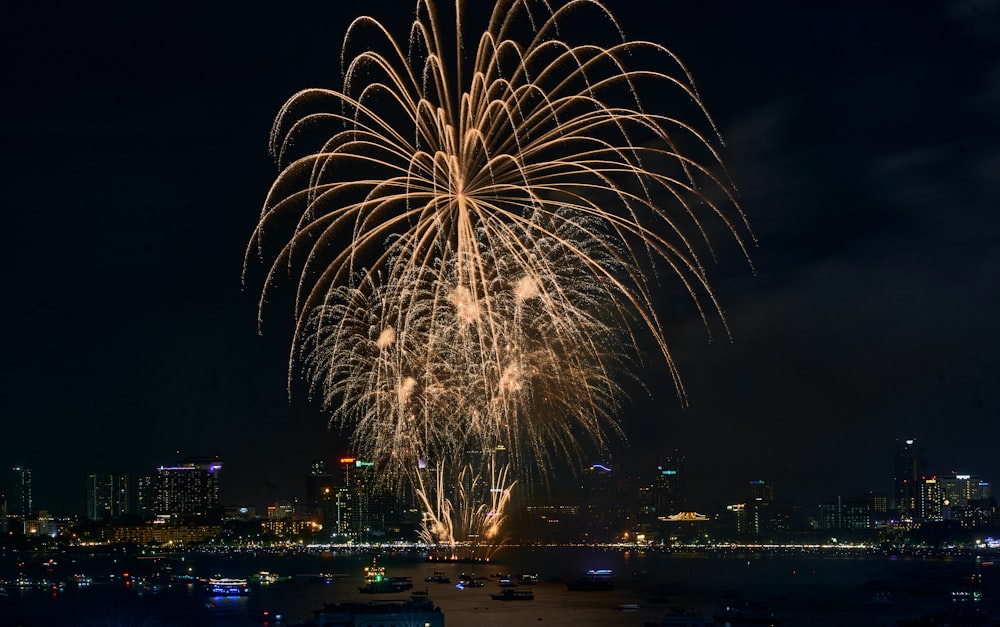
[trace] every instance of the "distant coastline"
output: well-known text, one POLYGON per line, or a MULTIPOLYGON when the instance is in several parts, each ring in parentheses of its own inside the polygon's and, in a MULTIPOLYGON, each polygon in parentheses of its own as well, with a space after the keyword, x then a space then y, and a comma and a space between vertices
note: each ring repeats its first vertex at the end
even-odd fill
MULTIPOLYGON (((742 543, 726 542, 710 544, 691 544, 583 543, 511 543, 490 547, 490 553, 501 553, 506 550, 559 549, 584 549, 590 551, 625 552, 728 556, 752 555, 853 556, 897 556, 935 558, 958 557, 981 557, 985 560, 1000 558, 1000 543, 994 542, 969 545, 904 545, 860 543, 742 543)), ((57 549, 43 546, 24 549, 8 549, 0 551, 0 555, 44 555, 61 554, 118 555, 127 554, 149 559, 188 554, 307 555, 345 555, 408 554, 429 556, 428 561, 444 563, 491 563, 490 559, 461 558, 453 559, 439 556, 444 553, 441 547, 421 543, 391 542, 387 543, 275 543, 254 545, 241 543, 211 543, 180 546, 155 546, 98 544, 61 546, 57 549)), ((478 548, 458 546, 461 554, 475 554, 478 548)))

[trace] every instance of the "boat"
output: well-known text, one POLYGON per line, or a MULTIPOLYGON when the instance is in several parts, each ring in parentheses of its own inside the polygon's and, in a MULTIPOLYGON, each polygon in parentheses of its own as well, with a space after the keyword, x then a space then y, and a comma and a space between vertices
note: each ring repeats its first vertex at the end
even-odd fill
POLYGON ((411 577, 390 577, 386 576, 384 567, 377 564, 376 558, 373 558, 371 565, 365 568, 364 584, 358 587, 359 591, 363 593, 395 593, 411 589, 413 585, 411 577))
POLYGON ((504 588, 497 593, 491 593, 490 595, 492 599, 502 601, 534 600, 534 595, 533 591, 525 589, 504 588))
MULTIPOLYGON (((134 579, 130 587, 134 592, 140 596, 147 594, 157 595, 163 591, 163 587, 158 581, 143 577, 134 579)), ((232 593, 233 596, 238 596, 244 593, 240 592, 232 593)), ((219 595, 219 593, 213 593, 213 595, 219 595)))
POLYGON ((244 596, 249 594, 249 587, 246 579, 230 578, 210 578, 206 586, 208 593, 214 596, 244 596))
POLYGON ((533 585, 538 583, 539 579, 539 575, 535 573, 523 573, 518 576, 517 580, 519 584, 526 585, 533 585))
POLYGON ((36 589, 56 591, 63 591, 66 587, 66 582, 59 580, 50 580, 45 578, 37 579, 23 576, 19 576, 12 581, 6 582, 8 586, 21 589, 36 589))
POLYGON ((264 610, 255 615, 252 620, 256 622, 267 624, 275 624, 284 622, 284 617, 283 613, 268 610, 264 610))
POLYGON ((615 609, 622 611, 633 612, 639 610, 639 605, 636 603, 625 603, 621 604, 616 604, 615 609))
POLYGON ((607 591, 615 589, 615 584, 613 578, 613 571, 605 569, 590 570, 582 577, 573 582, 566 583, 570 591, 607 591))
POLYGON ((782 622, 773 610, 756 603, 742 603, 736 604, 724 605, 713 617, 717 623, 725 625, 741 625, 748 624, 778 626, 782 622))
POLYGON ((435 570, 431 576, 425 577, 425 582, 442 583, 450 583, 450 578, 445 575, 443 571, 435 570))
POLYGON ((248 582, 253 583, 258 583, 262 585, 267 585, 276 583, 285 582, 290 580, 290 576, 281 576, 276 573, 274 573, 267 571, 260 571, 249 576, 248 578, 248 582))
POLYGON ((485 583, 480 578, 476 578, 474 574, 469 575, 462 573, 459 578, 459 583, 455 586, 460 589, 484 587, 485 583))

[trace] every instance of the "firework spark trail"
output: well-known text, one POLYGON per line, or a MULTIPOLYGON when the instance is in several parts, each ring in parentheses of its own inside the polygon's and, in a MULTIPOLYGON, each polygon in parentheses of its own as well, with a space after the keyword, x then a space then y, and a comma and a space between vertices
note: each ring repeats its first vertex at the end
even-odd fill
POLYGON ((462 469, 457 478, 457 496, 459 503, 457 515, 461 536, 468 540, 473 557, 489 561, 496 549, 503 545, 504 539, 500 534, 506 517, 505 510, 510 498, 511 492, 516 482, 509 482, 507 478, 508 467, 497 460, 498 451, 484 452, 478 463, 471 463, 462 469))
MULTIPOLYGON (((522 473, 533 468, 547 468, 549 456, 580 461, 582 453, 572 433, 579 428, 602 446, 609 434, 622 435, 611 414, 618 392, 617 384, 598 356, 610 358, 614 332, 596 315, 607 294, 567 257, 564 242, 571 241, 568 223, 562 223, 558 239, 538 238, 535 253, 550 263, 535 264, 547 272, 532 278, 511 273, 522 267, 508 260, 494 260, 486 250, 481 257, 498 273, 491 279, 487 306, 470 300, 469 291, 457 288, 457 277, 426 285, 411 282, 409 292, 378 285, 341 289, 323 308, 317 308, 302 350, 308 375, 334 421, 352 430, 359 454, 379 465, 417 469, 421 460, 449 459, 453 469, 462 468, 447 484, 459 487, 453 502, 439 491, 445 470, 436 466, 438 481, 428 482, 420 475, 409 478, 429 514, 426 535, 451 546, 455 541, 449 534, 458 529, 463 537, 496 538, 513 483, 491 462, 479 478, 464 464, 469 451, 509 448, 512 460, 522 473), (490 490, 461 490, 465 482, 492 481, 490 490), (503 346, 491 346, 485 340, 503 340, 503 346), (483 326, 493 329, 488 335, 478 332, 483 326), (383 299, 401 296, 400 304, 383 299), (449 520, 453 511, 461 520, 449 520)), ((590 245, 581 230, 577 249, 590 245)))
MULTIPOLYGON (((537 238, 535 255, 550 263, 534 263, 546 273, 530 277, 514 274, 522 266, 510 260, 494 260, 487 250, 480 257, 498 273, 489 282, 489 297, 470 304, 468 291, 458 289, 454 275, 427 285, 409 281, 410 290, 399 292, 384 286, 340 289, 338 298, 317 310, 302 352, 314 387, 340 426, 353 429, 362 456, 382 463, 409 453, 410 461, 443 452, 454 456, 469 446, 509 446, 516 465, 522 468, 544 463, 550 453, 579 462, 576 441, 564 436, 579 426, 599 445, 606 441, 605 432, 620 436, 611 412, 619 389, 606 361, 625 359, 610 352, 619 336, 598 314, 609 294, 575 265, 564 244, 571 236, 561 232, 558 239, 537 238), (571 397, 565 392, 577 388, 571 397)), ((590 245, 581 230, 577 249, 590 245)))
POLYGON ((421 465, 415 470, 410 466, 410 479, 426 518, 417 536, 425 543, 447 547, 450 558, 458 557, 456 538, 461 537, 471 544, 472 556, 489 561, 496 549, 503 545, 501 530, 506 519, 506 511, 515 482, 508 480, 508 466, 497 460, 498 450, 474 453, 477 459, 462 467, 454 479, 455 504, 445 496, 450 490, 447 465, 441 461, 429 470, 421 465), (456 534, 455 524, 460 528, 456 534))
POLYGON ((415 489, 415 493, 420 503, 423 507, 424 517, 423 525, 418 533, 419 539, 428 544, 443 544, 447 545, 452 556, 455 556, 455 537, 451 502, 446 496, 449 487, 446 482, 445 466, 443 462, 438 462, 433 469, 433 482, 426 481, 423 465, 418 465, 416 470, 411 466, 405 466, 408 478, 415 489))
MULTIPOLYGON (((610 11, 598 0, 500 0, 474 46, 466 46, 464 2, 454 2, 454 49, 435 1, 419 0, 406 45, 401 45, 375 18, 359 17, 349 26, 342 49, 343 89, 310 88, 291 96, 275 117, 270 146, 282 170, 271 187, 246 253, 245 272, 253 253, 272 260, 261 294, 260 309, 284 274, 297 283, 290 377, 300 364, 336 424, 352 431, 354 443, 375 459, 417 469, 417 460, 449 460, 448 481, 456 481, 468 464, 465 452, 507 446, 515 475, 526 478, 534 467, 543 478, 552 458, 576 459, 581 452, 580 432, 598 447, 622 430, 614 416, 621 390, 614 378, 647 336, 658 346, 682 403, 686 396, 655 305, 658 280, 666 269, 686 289, 708 329, 712 312, 725 324, 701 257, 715 255, 710 235, 720 225, 746 254, 745 239, 752 237, 711 137, 718 135, 686 68, 670 50, 653 42, 627 40, 610 11), (608 25, 611 44, 572 41, 563 23, 580 14, 608 25), (640 92, 656 88, 657 104, 690 106, 695 123, 640 101, 640 92), (631 68, 634 59, 650 60, 648 66, 631 68)), ((435 530, 453 535, 455 511, 442 484, 434 489, 413 478, 427 506, 435 505, 435 530)), ((506 472, 483 475, 506 482, 506 472)))

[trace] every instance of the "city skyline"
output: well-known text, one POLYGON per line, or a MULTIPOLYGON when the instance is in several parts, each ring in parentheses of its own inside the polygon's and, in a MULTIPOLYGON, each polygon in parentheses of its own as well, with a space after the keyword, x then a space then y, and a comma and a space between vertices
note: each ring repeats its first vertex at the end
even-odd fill
MULTIPOLYGON (((689 473, 690 462, 682 450, 670 452, 660 463, 649 467, 626 467, 604 461, 580 469, 571 482, 564 483, 559 491, 548 493, 535 493, 518 501, 519 507, 578 503, 589 498, 586 475, 592 469, 601 469, 616 481, 669 493, 669 513, 692 511, 717 512, 734 503, 740 502, 766 486, 769 501, 808 506, 837 500, 867 498, 877 495, 884 499, 888 508, 898 511, 904 517, 916 515, 920 509, 921 492, 924 481, 978 480, 989 493, 994 478, 958 468, 946 469, 935 467, 927 461, 925 447, 919 445, 916 438, 897 438, 887 453, 893 470, 889 475, 875 479, 871 485, 837 491, 793 496, 782 490, 781 482, 766 476, 727 477, 727 490, 722 494, 693 493, 689 486, 699 484, 689 473)), ((318 508, 317 480, 341 489, 349 483, 350 467, 371 467, 372 463, 345 452, 328 459, 315 459, 302 466, 299 487, 270 501, 257 494, 241 501, 228 498, 223 459, 200 456, 178 459, 138 472, 86 473, 80 476, 80 506, 58 509, 49 506, 43 494, 41 504, 32 488, 33 467, 18 466, 5 473, 9 480, 0 482, 0 494, 6 496, 9 513, 19 512, 27 502, 34 511, 43 510, 62 515, 76 514, 91 520, 101 520, 89 514, 95 510, 95 484, 119 493, 98 504, 118 516, 125 514, 155 516, 160 505, 154 493, 143 495, 143 485, 155 486, 157 474, 164 475, 177 470, 192 471, 199 468, 210 472, 218 505, 224 508, 245 508, 261 513, 280 503, 289 503, 306 510, 318 508), (27 476, 27 492, 22 488, 27 476)), ((239 478, 232 478, 232 484, 239 484, 239 478)))
MULTIPOLYGON (((727 145, 722 153, 760 243, 751 251, 754 273, 739 255, 722 248, 708 268, 732 333, 732 341, 719 329, 709 344, 699 317, 665 289, 664 324, 690 403, 682 409, 661 363, 652 358, 636 370, 645 387, 631 384, 621 420, 631 446, 613 451, 611 458, 651 466, 667 451, 685 450, 696 489, 725 494, 725 476, 768 477, 793 497, 843 486, 860 490, 876 476, 892 491, 892 441, 902 433, 935 445, 932 466, 992 478, 999 476, 996 314, 1000 256, 995 245, 998 151, 997 7, 956 1, 898 10, 886 2, 868 6, 862 14, 840 4, 708 2, 698 6, 633 6, 608 1, 626 34, 664 44, 686 63, 727 145)), ((15 6, 7 24, 9 97, 0 107, 0 132, 13 157, 4 173, 11 261, 4 265, 4 377, 0 377, 8 427, 0 447, 3 468, 34 467, 34 495, 48 495, 54 512, 81 498, 82 488, 62 480, 71 473, 132 471, 192 454, 220 456, 240 483, 232 486, 233 500, 272 499, 300 489, 302 469, 314 458, 333 459, 349 446, 297 386, 289 402, 285 374, 292 296, 275 293, 264 335, 258 335, 254 293, 240 284, 243 247, 277 169, 267 156, 267 134, 279 105, 300 88, 338 83, 339 36, 358 10, 293 5, 276 12, 208 7, 189 17, 155 1, 126 13, 102 16, 89 6, 68 7, 57 21, 28 5, 15 6)), ((398 33, 414 3, 375 1, 363 8, 398 33)))

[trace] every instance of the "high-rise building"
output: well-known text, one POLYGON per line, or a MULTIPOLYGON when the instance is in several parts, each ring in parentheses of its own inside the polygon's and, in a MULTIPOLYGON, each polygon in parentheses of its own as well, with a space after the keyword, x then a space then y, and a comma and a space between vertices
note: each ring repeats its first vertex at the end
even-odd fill
POLYGON ((991 485, 989 481, 979 479, 971 489, 971 493, 970 500, 981 501, 992 499, 991 485))
POLYGON ((160 466, 157 472, 156 499, 157 515, 167 515, 182 518, 219 519, 222 514, 219 481, 219 474, 223 464, 215 458, 189 458, 173 466, 160 466))
POLYGON ((871 508, 872 513, 877 516, 884 518, 884 516, 888 510, 888 499, 887 495, 881 492, 868 492, 868 498, 871 508))
POLYGON ((267 507, 266 519, 271 520, 290 520, 294 518, 294 506, 292 502, 287 500, 283 500, 267 507))
POLYGON ((658 515, 662 516, 675 514, 688 510, 686 487, 686 459, 681 455, 676 453, 665 459, 663 463, 658 466, 653 486, 655 495, 653 499, 658 515))
POLYGON ((960 520, 963 525, 972 526, 985 523, 983 507, 991 501, 990 483, 970 474, 963 474, 954 472, 949 475, 937 477, 941 502, 940 506, 942 518, 946 520, 960 520))
POLYGON ((306 479, 304 508, 307 516, 320 517, 324 495, 329 495, 334 487, 334 481, 325 461, 321 460, 314 460, 310 466, 310 471, 306 479))
POLYGON ((749 499, 746 504, 747 528, 751 533, 760 534, 771 531, 775 528, 774 519, 774 513, 772 507, 775 498, 773 485, 763 480, 751 480, 749 484, 749 499))
POLYGON ((355 505, 355 500, 350 492, 347 488, 343 486, 335 490, 330 499, 330 506, 335 513, 336 525, 335 523, 336 535, 344 537, 351 537, 354 533, 356 517, 354 509, 355 505))
POLYGON ((357 459, 351 477, 350 491, 354 499, 355 530, 357 534, 384 533, 387 511, 390 506, 391 489, 387 482, 383 471, 375 466, 373 462, 357 459))
POLYGON ((869 529, 873 528, 872 511, 870 500, 863 498, 858 499, 847 499, 842 501, 841 506, 841 528, 848 530, 860 530, 869 529))
POLYGON ((747 512, 747 507, 745 503, 726 505, 726 510, 731 513, 734 529, 741 536, 750 533, 749 522, 747 512))
POLYGON ((770 503, 775 500, 774 489, 773 485, 763 480, 753 480, 749 482, 750 501, 754 502, 763 503, 770 503))
POLYGON ((611 499, 616 498, 614 487, 615 476, 610 465, 605 463, 595 463, 583 469, 580 476, 580 486, 582 502, 587 507, 598 504, 602 502, 606 503, 611 499))
POLYGON ((947 476, 937 477, 941 487, 941 494, 946 506, 953 508, 967 506, 970 501, 976 501, 990 498, 989 483, 981 480, 976 476, 968 474, 953 473, 947 476))
POLYGON ((595 540, 604 541, 618 538, 627 517, 619 485, 622 481, 609 463, 595 463, 583 469, 579 478, 581 499, 580 520, 586 533, 595 540))
POLYGON ((923 521, 938 521, 943 520, 943 505, 944 501, 942 491, 942 486, 936 477, 928 477, 918 483, 917 498, 917 507, 913 514, 923 521))
POLYGON ((338 510, 338 535, 356 536, 360 528, 360 499, 358 492, 357 474, 355 470, 358 459, 352 456, 344 456, 339 459, 339 465, 341 473, 341 489, 334 495, 339 503, 338 510))
POLYGON ((13 512, 12 513, 22 521, 34 518, 34 511, 32 487, 32 469, 25 467, 17 466, 12 469, 17 476, 17 481, 13 512))
POLYGON ((633 496, 634 504, 634 519, 633 530, 645 532, 651 529, 651 525, 657 520, 657 509, 655 488, 648 484, 639 483, 635 487, 635 492, 633 496))
POLYGON ((156 517, 157 500, 156 493, 157 477, 149 475, 139 476, 136 482, 136 509, 135 513, 143 519, 150 519, 156 517))
POLYGON ((899 512, 901 518, 910 518, 918 513, 918 498, 920 489, 918 479, 918 468, 915 438, 897 439, 894 460, 894 489, 895 507, 899 512))
POLYGON ((344 457, 340 460, 344 491, 336 495, 340 499, 349 501, 341 505, 341 525, 345 534, 357 537, 369 532, 382 530, 384 521, 382 516, 383 486, 373 462, 363 460, 352 457, 344 457))
POLYGON ((817 525, 819 529, 840 530, 860 530, 869 529, 873 527, 871 498, 854 498, 846 499, 838 496, 834 500, 820 504, 817 525))
POLYGON ((331 485, 327 487, 323 487, 318 495, 317 514, 320 523, 324 532, 327 537, 339 536, 343 531, 340 524, 341 510, 339 499, 340 488, 331 485))
POLYGON ((87 519, 93 521, 104 521, 124 516, 130 512, 130 485, 128 473, 113 473, 111 474, 92 474, 87 476, 85 498, 87 519))

